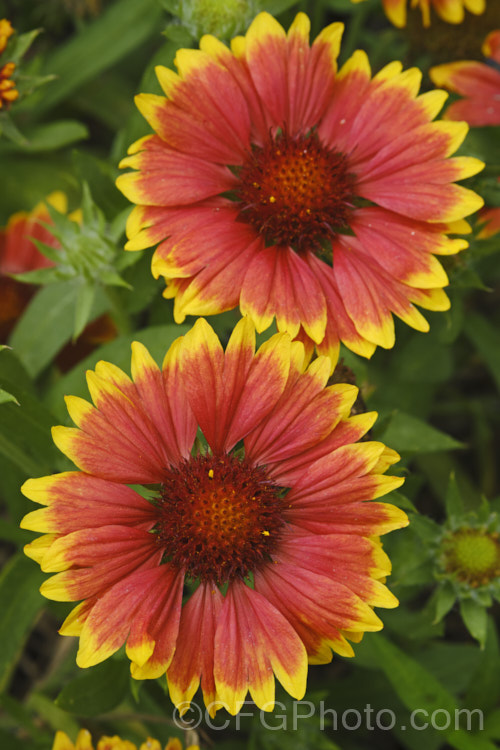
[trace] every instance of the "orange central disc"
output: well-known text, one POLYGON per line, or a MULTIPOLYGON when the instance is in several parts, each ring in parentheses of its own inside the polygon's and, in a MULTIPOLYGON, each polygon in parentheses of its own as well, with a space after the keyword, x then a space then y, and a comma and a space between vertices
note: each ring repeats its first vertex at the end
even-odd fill
POLYGON ((188 576, 220 584, 238 576, 243 578, 258 565, 268 560, 284 523, 282 513, 284 506, 282 489, 270 482, 263 467, 253 467, 231 455, 224 454, 220 456, 204 455, 196 456, 169 470, 162 487, 160 520, 157 527, 159 542, 165 549, 165 556, 174 565, 185 570, 188 576))
POLYGON ((284 133, 273 139, 263 148, 255 147, 250 158, 239 173, 240 185, 236 196, 242 204, 240 218, 252 224, 265 237, 267 244, 287 244, 298 250, 319 250, 323 240, 334 235, 336 231, 347 226, 353 194, 354 180, 347 170, 347 162, 343 155, 325 148, 315 134, 293 138, 284 133))

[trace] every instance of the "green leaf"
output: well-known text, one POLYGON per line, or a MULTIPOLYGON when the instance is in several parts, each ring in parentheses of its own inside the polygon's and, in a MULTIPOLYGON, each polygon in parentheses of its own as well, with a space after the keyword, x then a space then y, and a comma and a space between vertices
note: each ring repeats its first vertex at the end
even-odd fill
POLYGON ((47 73, 55 74, 59 77, 44 91, 44 95, 37 103, 37 114, 46 111, 75 91, 86 82, 95 79, 98 87, 98 77, 101 72, 107 69, 134 50, 153 34, 159 34, 161 10, 156 0, 119 0, 106 8, 96 20, 63 46, 59 46, 46 61, 45 69, 47 73))
POLYGON ((87 670, 80 676, 65 686, 56 699, 56 705, 60 708, 73 714, 85 716, 94 716, 110 711, 120 704, 128 694, 129 676, 129 668, 125 662, 114 660, 110 660, 87 670))
MULTIPOLYGON (((449 743, 457 750, 498 750, 495 745, 481 735, 464 730, 459 730, 455 732, 445 732, 449 743)), ((480 718, 477 716, 472 718, 472 722, 476 717, 476 722, 480 718)), ((464 716, 464 722, 467 722, 467 716, 464 716)))
POLYGON ((13 402, 18 405, 19 405, 19 403, 15 396, 0 388, 0 404, 11 402, 13 402))
POLYGON ((456 599, 456 594, 454 588, 449 582, 446 582, 437 588, 434 596, 435 614, 434 623, 439 623, 446 615, 450 611, 454 604, 456 599))
POLYGON ((0 620, 0 642, 2 646, 0 650, 0 690, 5 689, 36 617, 44 604, 44 600, 38 590, 44 578, 37 565, 21 553, 11 558, 3 570, 0 577, 0 600, 2 604, 2 616, 0 620))
POLYGON ((8 45, 8 60, 18 65, 23 56, 28 50, 37 36, 42 32, 41 27, 22 34, 13 36, 8 45))
MULTIPOLYGON (((21 150, 28 153, 37 153, 64 148, 72 144, 88 137, 88 128, 83 124, 74 120, 63 120, 39 125, 35 128, 25 130, 22 139, 15 140, 16 150, 21 150)), ((13 150, 12 145, 9 150, 13 150)))
POLYGON ((90 319, 93 304, 95 299, 96 287, 88 283, 83 282, 80 286, 77 296, 75 312, 74 324, 72 340, 75 341, 82 332, 90 319))
MULTIPOLYGON (((26 310, 12 334, 10 340, 11 345, 28 372, 33 376, 37 376, 52 360, 62 347, 72 336, 75 310, 75 303, 80 280, 70 280, 45 287, 37 293, 26 310)), ((102 295, 97 295, 92 314, 93 319, 103 313, 108 305, 102 295)))
POLYGON ((433 675, 416 661, 383 636, 378 633, 367 640, 370 652, 385 675, 402 702, 409 710, 422 709, 431 713, 437 709, 442 709, 452 712, 457 708, 455 699, 433 675))
POLYGON ((460 612, 464 623, 472 636, 480 643, 481 649, 485 647, 488 619, 486 609, 472 598, 460 600, 460 612))
POLYGON ((391 503, 404 510, 416 513, 418 512, 413 502, 407 497, 400 492, 394 490, 391 494, 391 503))
POLYGON ((463 516, 465 511, 464 505, 459 487, 455 476, 455 472, 451 472, 445 500, 447 515, 451 522, 458 522, 463 516))
POLYGON ((498 639, 495 622, 493 618, 489 616, 487 626, 487 635, 484 649, 474 672, 470 674, 469 685, 464 702, 470 709, 480 708, 486 713, 495 707, 500 702, 500 659, 498 639))
POLYGON ((25 475, 37 475, 49 473, 57 467, 60 455, 50 439, 50 428, 54 422, 54 418, 43 406, 38 399, 27 393, 16 393, 22 408, 13 404, 5 404, 1 406, 0 452, 22 470, 25 475))
POLYGON ((6 136, 11 141, 18 146, 25 147, 28 142, 24 135, 19 130, 12 119, 9 113, 4 111, 0 113, 0 133, 6 136))
POLYGON ((438 725, 446 719, 450 721, 449 727, 438 733, 458 750, 494 750, 494 746, 486 740, 477 735, 464 730, 462 722, 466 721, 467 717, 461 717, 457 703, 454 697, 431 673, 415 660, 378 633, 369 639, 369 650, 404 705, 411 711, 421 711, 420 718, 430 723, 434 716, 438 725))
POLYGON ((386 444, 398 451, 417 453, 427 453, 462 448, 463 444, 453 438, 412 415, 397 411, 391 417, 387 426, 381 437, 386 444))
POLYGON ((32 692, 29 696, 25 704, 49 725, 52 727, 53 731, 63 731, 69 736, 76 736, 80 728, 77 721, 67 714, 67 712, 56 705, 52 699, 38 692, 32 692))
POLYGON ((465 331, 471 342, 475 345, 491 372, 496 382, 498 390, 500 390, 500 331, 482 316, 472 313, 468 315, 465 325, 465 331))
POLYGON ((496 739, 500 740, 500 709, 497 709, 490 714, 485 720, 484 731, 487 736, 496 739))

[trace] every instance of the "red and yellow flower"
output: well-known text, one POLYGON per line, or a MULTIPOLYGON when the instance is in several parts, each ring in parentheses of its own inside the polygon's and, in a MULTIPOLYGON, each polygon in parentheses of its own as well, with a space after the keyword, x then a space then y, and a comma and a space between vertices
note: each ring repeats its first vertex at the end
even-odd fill
MULTIPOLYGON (((15 63, 8 61, 0 66, 0 109, 7 107, 13 102, 18 99, 19 95, 15 82, 12 77, 16 68, 15 63)), ((10 38, 14 33, 11 23, 6 19, 0 19, 0 55, 4 52, 10 38)))
POLYGON ((213 36, 202 37, 199 50, 179 50, 175 60, 179 73, 160 66, 156 71, 166 97, 140 94, 136 104, 156 132, 134 143, 121 165, 135 170, 119 177, 117 185, 136 205, 129 217, 127 250, 138 250, 160 242, 153 257, 152 272, 166 279, 165 297, 175 298, 174 315, 178 323, 188 315, 209 315, 239 306, 262 332, 276 319, 277 327, 336 361, 340 340, 357 353, 370 357, 377 345, 389 348, 394 345, 393 313, 418 330, 428 330, 428 324, 415 305, 432 310, 446 310, 450 304, 443 288, 449 281, 435 255, 455 253, 468 245, 464 240, 448 238, 447 233, 465 227, 457 222, 480 207, 483 199, 453 181, 476 174, 483 166, 476 158, 448 158, 465 139, 467 124, 432 122, 447 97, 441 90, 418 95, 421 73, 415 68, 403 72, 401 63, 391 63, 372 78, 366 53, 357 50, 337 74, 337 58, 343 26, 338 22, 326 27, 309 47, 309 18, 299 12, 288 33, 268 13, 260 13, 244 36, 233 39, 230 50, 213 36))
MULTIPOLYGON (((428 27, 431 23, 431 8, 435 11, 440 18, 446 22, 453 24, 458 24, 464 21, 466 10, 476 15, 484 13, 486 6, 486 0, 410 0, 410 7, 421 9, 423 26, 428 27)), ((407 16, 408 0, 382 0, 383 6, 385 13, 391 22, 396 26, 400 28, 405 27, 407 20, 407 16)), ((350 0, 355 3, 361 2, 364 0, 350 0)))
POLYGON ((500 207, 494 208, 486 208, 482 209, 478 217, 479 221, 482 225, 477 235, 477 239, 488 239, 500 232, 500 207))
MULTIPOLYGON (((54 739, 52 750, 94 750, 91 735, 87 730, 81 729, 74 744, 63 731, 58 731, 54 739)), ((137 750, 137 746, 133 743, 120 737, 116 736, 104 736, 99 739, 96 750, 137 750)), ((139 746, 139 750, 162 750, 162 746, 157 739, 149 738, 139 746)), ((183 746, 180 740, 176 738, 171 738, 167 744, 164 750, 183 750, 183 746)), ((190 744, 185 750, 199 750, 199 746, 190 744)))
POLYGON ((10 277, 9 274, 18 274, 54 265, 37 249, 34 239, 52 247, 58 247, 57 241, 43 223, 50 223, 50 217, 46 206, 47 202, 64 214, 67 208, 67 199, 63 193, 56 191, 48 196, 45 202, 40 203, 30 212, 19 212, 11 216, 5 229, 0 229, 0 342, 5 341, 34 292, 35 288, 31 285, 22 283, 10 277))
POLYGON ((132 351, 132 379, 111 363, 101 362, 86 377, 94 405, 79 397, 66 397, 69 413, 77 428, 54 427, 54 442, 81 470, 26 481, 23 494, 46 507, 27 514, 21 527, 44 534, 26 547, 26 553, 55 575, 42 584, 42 594, 58 601, 81 601, 62 626, 61 633, 81 638, 77 662, 83 668, 102 662, 125 644, 133 678, 158 678, 166 673, 172 701, 184 712, 200 684, 210 713, 222 706, 236 714, 249 690, 258 707, 271 711, 274 700, 274 675, 294 698, 304 696, 308 663, 329 663, 333 651, 349 657, 364 631, 377 631, 383 626, 372 607, 395 607, 398 602, 383 584, 391 565, 379 542, 380 535, 408 524, 404 513, 392 505, 372 501, 401 485, 403 479, 383 473, 399 456, 378 441, 358 442, 375 421, 374 412, 348 417, 358 389, 345 383, 325 387, 332 366, 322 355, 306 368, 304 346, 285 333, 275 334, 255 352, 255 328, 247 317, 236 325, 225 352, 211 327, 201 318, 187 334, 172 344, 160 370, 144 346, 135 342, 132 351), (183 605, 185 586, 192 594, 183 605))
MULTIPOLYGON (((500 72, 497 67, 477 61, 463 60, 436 66, 430 69, 429 74, 434 83, 459 94, 463 97, 450 105, 443 116, 450 120, 466 120, 471 127, 492 126, 500 125, 500 72)), ((490 33, 486 38, 482 48, 484 54, 498 65, 500 61, 500 31, 496 30, 490 33)))

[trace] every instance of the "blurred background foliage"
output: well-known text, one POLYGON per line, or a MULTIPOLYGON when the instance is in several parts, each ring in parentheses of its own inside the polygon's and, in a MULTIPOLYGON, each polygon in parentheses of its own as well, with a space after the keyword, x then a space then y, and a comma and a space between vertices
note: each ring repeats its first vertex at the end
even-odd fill
MULTIPOLYGON (((69 464, 50 442, 50 426, 68 421, 63 394, 86 395, 84 370, 105 358, 128 370, 131 340, 143 341, 159 361, 172 340, 188 329, 173 323, 171 302, 161 298, 162 286, 150 274, 150 252, 123 253, 125 220, 131 207, 113 184, 128 144, 149 131, 133 104, 134 93, 160 93, 153 71, 155 64, 171 66, 177 47, 197 45, 197 37, 208 30, 226 38, 243 31, 252 14, 264 9, 276 14, 286 28, 298 9, 311 15, 314 35, 331 20, 346 22, 341 62, 358 46, 367 50, 374 71, 395 58, 424 70, 424 87, 431 87, 426 72, 430 65, 463 57, 481 59, 481 44, 487 32, 500 26, 498 2, 488 2, 487 12, 455 27, 433 18, 432 27, 423 29, 418 11, 410 12, 407 29, 395 29, 385 18, 379 1, 322 0, 296 3, 285 0, 222 3, 222 17, 182 0, 0 0, 0 18, 10 19, 15 29, 18 100, 0 111, 0 226, 6 227, 13 214, 30 211, 54 191, 63 191, 68 203, 66 210, 47 209, 56 246, 38 241, 49 262, 24 278, 22 300, 12 292, 12 276, 0 275, 1 341, 11 347, 0 349, 0 561, 0 745, 3 750, 50 747, 57 728, 75 738, 79 727, 89 728, 95 736, 117 733, 134 741, 184 735, 172 722, 172 708, 162 680, 133 684, 123 655, 83 672, 75 666, 75 642, 56 633, 70 606, 44 600, 37 591, 44 574, 21 551, 33 535, 18 528, 20 519, 31 507, 18 488, 26 478, 66 469, 69 464)), ((401 453, 406 483, 391 499, 410 513, 411 527, 388 537, 386 547, 395 567, 390 586, 402 603, 397 610, 382 613, 385 631, 365 637, 352 661, 336 657, 330 666, 311 667, 306 698, 317 708, 308 718, 309 705, 296 706, 279 691, 277 711, 262 724, 257 717, 221 718, 197 728, 201 747, 303 750, 381 748, 491 750, 500 739, 500 681, 498 576, 473 581, 449 574, 450 539, 457 530, 471 529, 468 540, 488 534, 498 539, 500 504, 500 306, 500 235, 478 240, 476 223, 468 251, 445 260, 451 283, 451 311, 428 315, 432 331, 424 335, 399 324, 395 350, 378 350, 369 363, 346 350, 337 377, 357 382, 365 407, 380 412, 373 434, 401 453), (484 726, 415 730, 408 721, 412 710, 481 709, 484 726), (391 730, 364 724, 355 730, 340 723, 342 711, 367 709, 393 711, 397 721, 391 730), (320 706, 338 711, 337 727, 331 712, 321 727, 320 706)), ((500 206, 500 128, 473 129, 460 152, 486 160, 486 169, 470 183, 492 207, 500 206)), ((210 320, 221 337, 226 340, 239 314, 231 311, 210 320)))

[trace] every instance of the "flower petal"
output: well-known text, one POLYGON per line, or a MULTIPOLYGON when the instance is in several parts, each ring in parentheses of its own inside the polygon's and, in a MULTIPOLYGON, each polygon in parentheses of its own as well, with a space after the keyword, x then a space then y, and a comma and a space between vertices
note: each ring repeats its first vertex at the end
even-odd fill
MULTIPOLYGON (((279 563, 255 574, 255 587, 272 605, 278 609, 298 634, 305 645, 310 659, 313 663, 320 663, 327 647, 344 656, 352 656, 353 652, 340 631, 344 629, 355 631, 374 631, 382 629, 382 624, 371 608, 345 586, 318 574, 289 563, 279 563)), ((331 661, 331 653, 326 660, 331 661)))
POLYGON ((303 259, 289 247, 275 246, 262 248, 252 260, 245 277, 240 300, 240 307, 243 313, 251 316, 259 332, 267 329, 275 316, 278 330, 289 332, 292 338, 296 336, 302 323, 306 333, 317 343, 323 339, 326 325, 326 308, 325 301, 320 285, 303 259))
POLYGON ((212 585, 202 583, 183 607, 180 622, 175 654, 167 674, 170 697, 175 706, 182 704, 185 710, 196 692, 201 681, 204 700, 211 716, 215 715, 216 708, 220 705, 217 698, 213 672, 214 668, 214 648, 216 624, 223 604, 223 597, 219 590, 212 585))
POLYGON ((274 708, 274 673, 285 689, 295 698, 301 699, 305 693, 307 672, 307 662, 305 649, 299 637, 287 621, 261 594, 249 588, 242 582, 235 580, 229 587, 219 619, 215 640, 215 657, 214 674, 218 698, 230 713, 235 714, 241 709, 248 689, 258 708, 269 711, 274 708))
POLYGON ((133 526, 148 529, 155 523, 156 510, 150 503, 127 486, 106 481, 96 477, 78 472, 64 472, 60 474, 27 480, 21 488, 24 495, 33 501, 50 506, 45 509, 31 512, 25 516, 20 527, 36 531, 66 534, 85 528, 92 528, 118 524, 122 526, 133 526))

